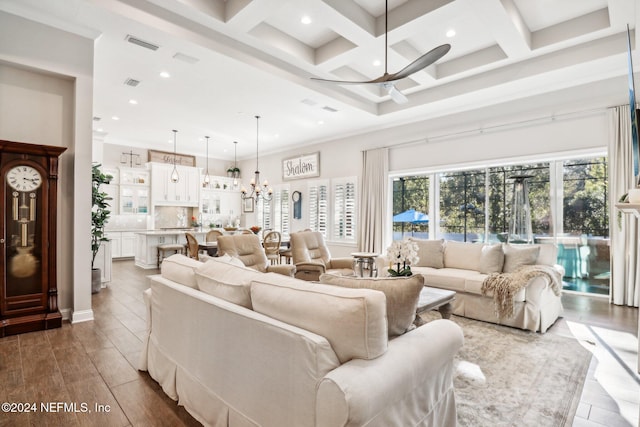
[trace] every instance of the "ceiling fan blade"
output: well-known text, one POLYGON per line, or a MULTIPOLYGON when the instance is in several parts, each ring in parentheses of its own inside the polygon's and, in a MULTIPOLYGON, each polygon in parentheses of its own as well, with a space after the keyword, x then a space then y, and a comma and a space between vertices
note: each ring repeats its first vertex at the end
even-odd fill
POLYGON ((391 83, 387 83, 382 86, 384 87, 388 90, 388 94, 389 94, 392 100, 398 104, 404 104, 408 102, 408 98, 401 92, 391 83))
POLYGON ((433 49, 417 59, 397 73, 390 75, 389 81, 397 80, 405 78, 414 73, 432 64, 449 52, 451 45, 449 44, 443 44, 433 49))

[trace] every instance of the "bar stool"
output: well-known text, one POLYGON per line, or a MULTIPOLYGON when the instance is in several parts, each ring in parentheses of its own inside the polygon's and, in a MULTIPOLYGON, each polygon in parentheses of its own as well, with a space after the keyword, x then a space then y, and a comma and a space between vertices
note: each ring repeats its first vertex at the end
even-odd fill
POLYGON ((159 269, 162 260, 165 256, 165 252, 173 252, 177 253, 182 254, 184 249, 184 245, 176 243, 169 243, 165 244, 159 244, 157 247, 157 256, 158 258, 157 265, 159 269))

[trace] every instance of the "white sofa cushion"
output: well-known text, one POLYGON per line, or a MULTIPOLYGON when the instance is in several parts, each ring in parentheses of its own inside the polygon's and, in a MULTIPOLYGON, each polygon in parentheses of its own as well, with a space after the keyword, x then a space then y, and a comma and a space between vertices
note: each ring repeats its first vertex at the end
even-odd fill
POLYGON ((388 327, 388 334, 390 338, 401 335, 409 330, 413 329, 417 305, 421 291, 424 287, 424 277, 418 273, 408 277, 392 277, 364 278, 352 277, 330 274, 322 274, 319 279, 321 283, 351 288, 367 288, 382 291, 386 297, 386 307, 388 327))
POLYGON ((540 250, 540 245, 517 245, 503 244, 503 250, 505 255, 505 259, 503 268, 503 272, 513 272, 522 266, 527 265, 534 265, 537 261, 540 250))
POLYGON ((486 274, 493 273, 498 273, 502 272, 504 263, 504 254, 502 244, 498 243, 493 245, 483 245, 481 253, 480 264, 479 272, 486 274))
POLYGON ((484 245, 453 241, 448 241, 445 243, 444 256, 444 267, 478 271, 480 270, 480 260, 482 252, 482 249, 484 245))
POLYGON ((251 284, 251 300, 255 311, 284 322, 304 329, 325 337, 331 345, 341 363, 354 359, 375 359, 386 351, 388 341, 386 315, 386 298, 382 292, 369 289, 353 289, 301 281, 292 285, 286 284, 273 284, 256 281, 251 284))
POLYGON ((416 242, 418 246, 418 257, 419 259, 416 265, 421 267, 444 268, 444 240, 430 240, 411 238, 409 240, 416 242))
POLYGON ((204 264, 194 259, 181 254, 175 254, 163 259, 161 266, 161 273, 162 277, 177 283, 193 288, 197 288, 196 274, 195 271, 204 264))
POLYGON ((212 258, 196 270, 195 274, 198 287, 203 292, 250 309, 252 309, 250 289, 250 285, 253 280, 258 280, 265 274, 247 267, 235 265, 230 263, 212 258))

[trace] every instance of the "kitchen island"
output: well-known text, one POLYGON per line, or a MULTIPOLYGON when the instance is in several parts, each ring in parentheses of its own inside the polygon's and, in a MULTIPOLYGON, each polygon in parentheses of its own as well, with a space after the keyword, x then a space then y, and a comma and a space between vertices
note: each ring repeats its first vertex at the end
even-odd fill
POLYGON ((194 228, 192 229, 169 229, 142 231, 136 233, 136 244, 135 265, 145 269, 156 269, 158 264, 158 257, 157 246, 161 244, 174 244, 178 243, 186 245, 186 240, 185 233, 188 232, 194 235, 199 242, 204 241, 207 233, 209 229, 194 228))

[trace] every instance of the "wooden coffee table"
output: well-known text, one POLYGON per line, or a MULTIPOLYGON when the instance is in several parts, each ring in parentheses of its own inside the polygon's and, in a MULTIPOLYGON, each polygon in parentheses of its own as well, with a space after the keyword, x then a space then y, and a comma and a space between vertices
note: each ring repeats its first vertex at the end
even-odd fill
POLYGON ((421 292, 417 306, 415 324, 418 326, 424 323, 418 314, 432 310, 438 310, 442 318, 449 319, 451 315, 452 309, 451 303, 455 298, 456 293, 453 291, 425 286, 421 292))

